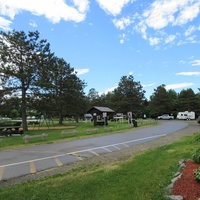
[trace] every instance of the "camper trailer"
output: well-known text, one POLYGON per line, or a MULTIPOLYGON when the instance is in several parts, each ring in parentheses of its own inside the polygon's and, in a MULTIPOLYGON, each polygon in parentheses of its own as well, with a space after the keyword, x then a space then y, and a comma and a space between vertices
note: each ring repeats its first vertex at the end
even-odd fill
POLYGON ((186 111, 184 112, 178 112, 177 117, 177 119, 181 119, 186 120, 195 119, 195 112, 191 111, 192 112, 186 111))

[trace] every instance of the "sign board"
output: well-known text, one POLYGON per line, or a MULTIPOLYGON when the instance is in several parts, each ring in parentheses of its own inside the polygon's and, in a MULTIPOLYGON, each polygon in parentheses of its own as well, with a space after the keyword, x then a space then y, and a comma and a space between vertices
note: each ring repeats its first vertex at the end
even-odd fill
POLYGON ((103 112, 103 118, 106 118, 107 117, 107 113, 105 112, 103 112))
POLYGON ((128 118, 132 118, 132 112, 127 112, 127 114, 128 118))
POLYGON ((128 119, 128 123, 130 123, 131 125, 132 121, 132 112, 127 112, 128 119))

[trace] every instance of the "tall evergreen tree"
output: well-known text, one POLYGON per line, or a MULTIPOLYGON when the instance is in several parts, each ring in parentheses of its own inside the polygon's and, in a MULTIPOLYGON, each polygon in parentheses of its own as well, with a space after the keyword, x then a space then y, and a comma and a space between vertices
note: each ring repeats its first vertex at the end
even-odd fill
POLYGON ((145 99, 144 95, 145 91, 143 90, 141 85, 140 82, 138 82, 134 81, 134 77, 131 75, 127 76, 123 76, 120 81, 117 88, 113 92, 116 103, 115 108, 116 112, 121 112, 126 113, 131 111, 132 112, 138 115, 140 115, 142 111, 143 103, 143 102, 145 99))
POLYGON ((89 101, 89 107, 96 106, 100 106, 101 104, 100 97, 99 93, 94 89, 96 88, 91 88, 89 91, 87 96, 89 101))
POLYGON ((19 32, 15 30, 11 32, 0 32, 0 73, 1 85, 5 90, 9 90, 13 93, 18 93, 21 98, 21 106, 23 126, 24 130, 28 129, 26 118, 27 100, 27 95, 32 94, 35 87, 35 82, 37 79, 37 72, 44 66, 48 64, 48 60, 52 55, 50 52, 50 47, 49 43, 45 40, 39 40, 39 31, 33 32, 29 32, 27 36, 26 33, 22 31, 19 32))
POLYGON ((171 114, 172 112, 175 116, 177 114, 178 110, 178 93, 176 93, 176 91, 172 89, 171 88, 168 92, 170 104, 171 104, 171 114))
POLYGON ((157 89, 154 89, 154 93, 150 97, 150 113, 151 117, 157 117, 159 115, 164 114, 166 113, 171 114, 171 106, 169 93, 166 91, 164 83, 163 85, 157 87, 157 89))
POLYGON ((193 111, 195 112, 198 108, 199 104, 197 95, 194 92, 190 87, 189 89, 185 89, 180 92, 178 96, 178 102, 179 102, 178 106, 179 112, 184 111, 193 111))
POLYGON ((73 68, 71 68, 69 63, 67 63, 64 59, 56 57, 52 57, 54 58, 51 61, 51 65, 46 68, 46 70, 44 67, 40 74, 40 78, 37 85, 41 89, 39 90, 41 97, 43 97, 47 101, 48 99, 48 105, 51 105, 51 112, 53 111, 58 114, 59 120, 59 124, 62 124, 64 114, 65 115, 70 114, 74 114, 78 115, 81 110, 83 110, 82 106, 84 101, 84 94, 83 90, 85 86, 85 83, 78 78, 73 68))

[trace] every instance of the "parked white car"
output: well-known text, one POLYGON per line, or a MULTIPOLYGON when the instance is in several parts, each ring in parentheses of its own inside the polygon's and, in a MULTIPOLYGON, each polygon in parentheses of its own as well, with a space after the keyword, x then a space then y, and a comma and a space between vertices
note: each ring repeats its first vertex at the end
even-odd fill
POLYGON ((158 116, 157 119, 162 120, 169 120, 174 119, 174 116, 167 114, 163 114, 165 115, 158 116))

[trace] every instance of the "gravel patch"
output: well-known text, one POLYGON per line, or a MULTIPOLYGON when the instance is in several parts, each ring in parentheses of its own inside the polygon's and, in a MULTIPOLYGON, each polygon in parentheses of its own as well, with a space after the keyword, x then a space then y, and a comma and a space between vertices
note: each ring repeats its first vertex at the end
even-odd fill
POLYGON ((29 174, 25 176, 19 177, 12 179, 0 182, 0 188, 6 187, 25 182, 33 180, 38 180, 45 177, 50 176, 54 174, 61 174, 73 169, 77 168, 81 166, 85 166, 90 165, 96 163, 106 164, 114 162, 123 161, 125 161, 147 150, 158 147, 166 145, 178 140, 182 137, 184 136, 191 135, 195 133, 200 131, 200 125, 198 125, 196 121, 188 121, 188 126, 183 129, 172 134, 166 135, 167 136, 152 141, 137 145, 138 146, 126 148, 121 150, 119 150, 98 156, 95 156, 91 158, 89 158, 66 165, 47 170, 33 174, 29 174))

